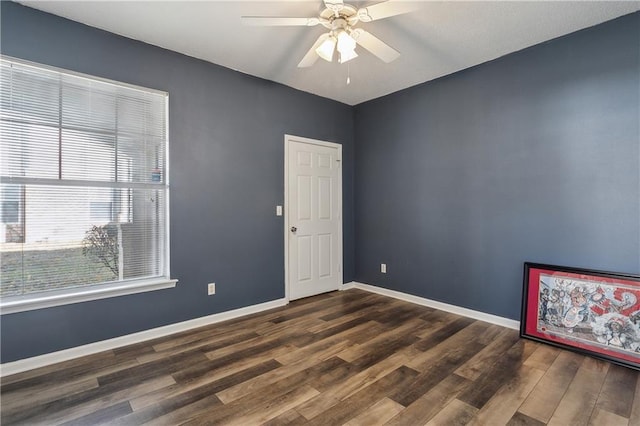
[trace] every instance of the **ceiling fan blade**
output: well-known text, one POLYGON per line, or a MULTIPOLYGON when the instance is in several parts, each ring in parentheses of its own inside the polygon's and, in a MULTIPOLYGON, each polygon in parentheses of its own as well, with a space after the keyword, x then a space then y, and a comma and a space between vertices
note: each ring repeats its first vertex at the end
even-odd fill
POLYGON ((340 15, 340 11, 343 10, 344 6, 343 0, 324 0, 324 4, 326 8, 333 12, 334 15, 337 19, 340 15))
POLYGON ((411 12, 417 10, 421 7, 421 3, 414 1, 387 1, 363 8, 362 8, 357 11, 357 15, 360 21, 365 22, 369 22, 411 12))
POLYGON ((357 44, 361 46, 388 64, 400 56, 400 53, 370 33, 360 28, 357 28, 352 31, 350 35, 355 40, 357 44))
POLYGON ((314 26, 320 23, 319 18, 302 18, 280 17, 251 16, 242 16, 241 20, 244 25, 251 26, 314 26))
POLYGON ((305 55, 298 65, 299 68, 303 68, 312 66, 316 62, 319 57, 316 50, 326 39, 330 37, 330 33, 325 33, 320 36, 305 55))

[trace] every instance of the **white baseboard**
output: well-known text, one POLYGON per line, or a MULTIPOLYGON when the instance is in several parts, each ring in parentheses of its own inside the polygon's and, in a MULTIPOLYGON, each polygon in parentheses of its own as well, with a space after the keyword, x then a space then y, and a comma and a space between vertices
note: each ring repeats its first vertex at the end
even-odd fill
POLYGON ((356 283, 353 281, 352 281, 348 283, 343 283, 340 289, 341 291, 348 290, 354 288, 355 288, 356 283))
POLYGON ((50 353, 11 362, 0 364, 0 377, 6 376, 57 363, 92 354, 169 335, 212 324, 287 305, 288 301, 284 298, 259 304, 198 318, 186 321, 126 335, 114 338, 50 353))
POLYGON ((518 330, 520 329, 520 322, 510 319, 482 312, 445 303, 412 295, 367 284, 355 282, 351 282, 342 286, 349 286, 349 288, 356 288, 375 293, 416 304, 433 308, 463 316, 479 320, 498 325, 508 328, 518 330))

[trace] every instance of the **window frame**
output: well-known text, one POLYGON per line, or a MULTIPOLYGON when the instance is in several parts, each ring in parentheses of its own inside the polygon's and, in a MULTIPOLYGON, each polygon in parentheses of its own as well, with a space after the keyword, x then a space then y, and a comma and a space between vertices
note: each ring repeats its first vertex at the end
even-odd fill
MULTIPOLYGON (((133 279, 46 291, 16 296, 0 296, 0 315, 8 314, 63 305, 171 288, 175 287, 178 280, 170 278, 170 184, 169 180, 170 172, 169 143, 169 94, 165 91, 139 86, 37 63, 5 55, 0 55, 0 62, 8 61, 21 65, 59 73, 150 93, 164 95, 165 121, 165 163, 163 172, 164 182, 162 187, 165 191, 165 201, 164 205, 165 213, 163 261, 163 275, 158 277, 138 279, 133 279)), ((8 177, 0 177, 0 183, 5 184, 46 183, 55 179, 8 177)), ((82 187, 87 185, 82 181, 65 180, 62 184, 57 179, 57 186, 67 184, 71 185, 80 183, 82 187)), ((121 186, 116 182, 105 182, 102 186, 115 188, 121 186)), ((136 187, 135 182, 129 187, 136 187)))

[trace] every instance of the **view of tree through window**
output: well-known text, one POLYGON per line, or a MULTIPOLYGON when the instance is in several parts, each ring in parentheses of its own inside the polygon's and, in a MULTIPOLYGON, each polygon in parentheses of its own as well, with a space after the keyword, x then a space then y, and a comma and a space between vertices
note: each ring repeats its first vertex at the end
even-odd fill
POLYGON ((167 94, 159 92, 50 69, 2 58, 0 70, 1 85, 0 136, 0 296, 21 296, 55 290, 125 281, 168 277, 167 251, 167 202, 168 188, 166 178, 167 120, 167 94))

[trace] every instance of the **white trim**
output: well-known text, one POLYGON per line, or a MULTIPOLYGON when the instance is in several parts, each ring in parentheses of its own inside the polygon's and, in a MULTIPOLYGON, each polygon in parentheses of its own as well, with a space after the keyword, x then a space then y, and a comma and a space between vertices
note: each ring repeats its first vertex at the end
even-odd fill
POLYGON ((351 288, 356 288, 394 298, 408 302, 441 310, 463 316, 479 320, 516 330, 520 330, 520 322, 518 321, 486 313, 441 302, 397 291, 357 282, 353 282, 346 284, 351 288))
POLYGON ((289 231, 290 227, 288 211, 289 203, 288 197, 289 157, 290 142, 297 142, 337 149, 340 162, 338 178, 338 192, 337 196, 340 207, 339 228, 338 232, 339 242, 339 249, 338 258, 340 263, 340 267, 338 279, 338 286, 337 290, 341 290, 344 278, 343 237, 343 173, 344 166, 342 159, 343 148, 341 144, 333 142, 317 140, 288 134, 284 134, 284 203, 283 207, 284 211, 284 271, 285 299, 290 302, 289 259, 289 231))
POLYGON ((97 81, 114 86, 128 88, 134 90, 145 92, 151 92, 155 94, 165 95, 169 92, 161 90, 118 81, 79 72, 74 71, 67 69, 39 63, 3 54, 0 54, 0 62, 4 61, 13 62, 22 66, 27 67, 48 70, 46 71, 57 72, 63 74, 80 78, 91 81, 97 81))
MULTIPOLYGON (((178 280, 170 278, 170 221, 169 208, 170 204, 169 191, 169 96, 168 92, 129 84, 23 60, 5 55, 0 55, 0 62, 14 68, 31 68, 35 70, 83 79, 93 83, 97 82, 111 86, 117 92, 115 97, 120 97, 119 91, 124 88, 156 97, 160 97, 164 105, 165 118, 164 161, 162 168, 165 183, 156 183, 82 180, 74 179, 63 179, 60 173, 57 179, 49 178, 39 178, 0 176, 0 183, 27 185, 44 185, 56 187, 83 187, 149 189, 165 192, 165 200, 161 207, 165 214, 164 235, 161 236, 163 244, 162 251, 162 272, 152 277, 100 283, 96 285, 81 286, 0 298, 0 315, 8 314, 101 299, 133 294, 175 287, 178 280)), ((59 120, 57 128, 62 129, 66 128, 85 131, 85 126, 64 127, 59 120)), ((115 135, 117 144, 118 128, 114 130, 99 132, 104 134, 115 135)), ((119 273, 121 279, 123 257, 119 256, 119 273)), ((25 121, 10 119, 18 123, 30 123, 30 120, 25 121)), ((65 83, 61 80, 57 82, 60 89, 65 83)), ((119 237, 117 243, 121 246, 122 241, 119 237)), ((118 226, 119 236, 121 230, 118 226)))
POLYGON ((175 287, 178 279, 158 278, 159 279, 127 281, 92 286, 52 291, 32 294, 26 296, 4 297, 0 302, 0 312, 2 315, 63 305, 133 294, 175 287))
POLYGON ((272 301, 198 318, 110 339, 29 358, 7 363, 0 365, 0 378, 10 375, 92 354, 173 334, 204 326, 213 324, 287 305, 285 298, 272 301))
POLYGON ((340 289, 340 291, 343 291, 351 289, 356 288, 356 282, 352 281, 348 283, 343 283, 340 289))
POLYGON ((169 154, 170 132, 169 127, 170 123, 169 116, 169 93, 165 97, 165 115, 166 121, 165 126, 166 138, 165 136, 164 171, 164 182, 166 190, 164 207, 165 219, 164 253, 164 260, 163 269, 165 276, 169 277, 171 276, 170 265, 170 194, 170 159, 169 154))
POLYGON ((63 179, 47 178, 25 177, 17 176, 0 176, 0 183, 7 184, 32 185, 41 185, 61 187, 88 187, 111 188, 140 189, 159 190, 168 189, 168 184, 141 183, 131 182, 119 182, 103 181, 81 180, 63 179))

